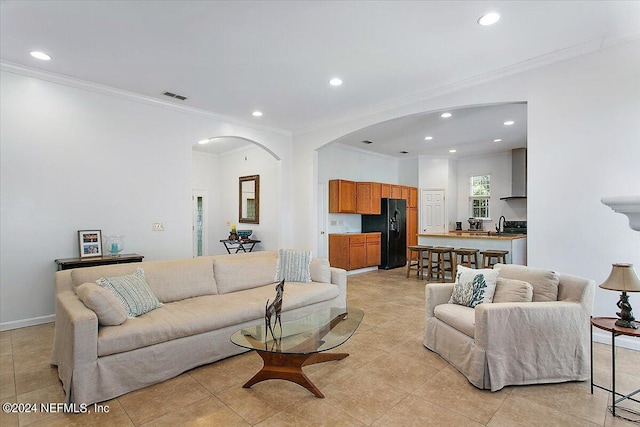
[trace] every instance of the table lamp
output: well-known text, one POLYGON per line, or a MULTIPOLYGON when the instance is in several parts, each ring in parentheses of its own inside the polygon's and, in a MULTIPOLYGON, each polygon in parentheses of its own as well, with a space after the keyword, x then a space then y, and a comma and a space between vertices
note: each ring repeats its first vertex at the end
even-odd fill
POLYGON ((619 291, 623 292, 616 306, 621 310, 617 314, 618 318, 614 324, 621 327, 637 329, 638 327, 633 316, 631 304, 629 302, 627 292, 640 292, 640 281, 633 268, 633 264, 613 264, 612 270, 608 278, 599 287, 605 289, 619 291))

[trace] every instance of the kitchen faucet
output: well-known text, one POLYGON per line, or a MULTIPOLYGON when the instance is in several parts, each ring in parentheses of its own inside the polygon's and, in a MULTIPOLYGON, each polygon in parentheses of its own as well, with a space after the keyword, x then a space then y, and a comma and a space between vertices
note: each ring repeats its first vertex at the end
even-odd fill
POLYGON ((502 215, 499 219, 498 223, 495 228, 496 228, 496 231, 499 235, 499 233, 504 232, 504 223, 506 220, 507 219, 503 216, 502 215), (502 227, 501 225, 502 222, 502 227))

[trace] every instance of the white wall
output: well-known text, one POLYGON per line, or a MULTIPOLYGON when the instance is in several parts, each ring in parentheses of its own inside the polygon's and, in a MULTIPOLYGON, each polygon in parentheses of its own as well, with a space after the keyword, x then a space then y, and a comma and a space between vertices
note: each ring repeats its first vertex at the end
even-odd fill
MULTIPOLYGON (((0 82, 1 105, 0 110, 0 192, 2 199, 0 215, 1 240, 0 255, 0 328, 5 329, 53 319, 55 258, 78 257, 77 229, 101 229, 104 234, 126 234, 124 251, 141 253, 148 260, 192 257, 191 215, 192 169, 192 142, 214 135, 236 135, 258 142, 277 154, 285 165, 290 159, 291 138, 285 134, 240 125, 159 105, 134 96, 128 97, 118 91, 110 94, 108 90, 51 76, 33 76, 30 71, 9 71, 3 66, 0 82), (164 220, 166 231, 152 232, 151 223, 164 220)), ((285 210, 290 211, 289 181, 282 180, 279 184, 285 210)), ((281 221, 291 221, 287 214, 281 221)))
MULTIPOLYGON (((457 161, 443 157, 423 156, 419 156, 419 188, 426 190, 444 190, 445 194, 445 216, 448 229, 455 229, 455 221, 457 221, 457 210, 458 202, 457 197, 458 191, 457 187, 458 175, 457 161)), ((419 229, 424 229, 423 224, 419 223, 419 229)))
MULTIPOLYGON (((299 212, 296 224, 297 229, 314 229, 314 199, 299 190, 313 186, 313 174, 308 172, 314 165, 308 153, 338 137, 378 122, 416 113, 436 111, 468 105, 480 105, 499 102, 528 102, 528 264, 592 278, 599 284, 607 278, 612 262, 632 262, 640 271, 640 234, 629 229, 625 217, 612 211, 600 203, 600 197, 637 194, 640 190, 640 122, 637 115, 640 110, 640 41, 636 40, 564 61, 456 90, 367 116, 346 120, 337 125, 295 136, 293 148, 296 159, 294 170, 300 176, 295 184, 294 205, 310 207, 299 212)), ((618 294, 597 288, 594 309, 594 316, 613 315, 618 294)), ((313 246, 313 236, 300 234, 296 236, 299 246, 313 246)), ((631 294, 632 305, 640 306, 640 295, 631 294)))

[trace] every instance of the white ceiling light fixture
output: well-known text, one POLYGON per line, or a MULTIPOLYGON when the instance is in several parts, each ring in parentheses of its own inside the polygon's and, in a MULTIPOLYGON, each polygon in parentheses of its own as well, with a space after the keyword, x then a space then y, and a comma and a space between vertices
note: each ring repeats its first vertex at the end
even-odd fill
POLYGON ((254 117, 259 117, 263 116, 263 113, 260 111, 256 111, 252 112, 252 114, 254 117))
POLYGON ((43 52, 39 51, 31 51, 30 54, 33 57, 37 59, 44 60, 46 61, 51 60, 51 56, 43 52))
POLYGON ((198 141, 198 144, 203 145, 204 145, 210 142, 212 140, 210 139, 205 139, 198 141))
POLYGON ((509 121, 505 121, 503 124, 506 126, 510 126, 514 124, 515 122, 512 120, 507 120, 509 121))
POLYGON ((440 115, 441 118, 448 118, 452 117, 452 113, 448 112, 445 112, 440 115))
POLYGON ((454 149, 452 149, 448 151, 450 152, 448 153, 455 153, 458 151, 454 149))
POLYGON ((498 13, 494 12, 490 12, 482 16, 478 19, 477 23, 483 26, 487 26, 492 25, 499 21, 500 20, 500 16, 498 13))
POLYGON ((493 142, 502 142, 502 139, 498 138, 499 139, 494 139, 493 142))
POLYGON ((339 78, 332 78, 329 82, 330 85, 333 86, 338 86, 342 85, 343 81, 339 78))
POLYGON ((425 136, 424 139, 428 141, 431 140, 433 140, 433 137, 431 136, 425 136))

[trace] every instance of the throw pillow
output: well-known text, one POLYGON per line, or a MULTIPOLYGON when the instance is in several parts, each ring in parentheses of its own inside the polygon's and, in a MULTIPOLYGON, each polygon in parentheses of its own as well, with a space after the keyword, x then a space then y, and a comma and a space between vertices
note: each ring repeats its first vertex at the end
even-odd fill
POLYGON ((474 269, 459 265, 457 269, 456 277, 452 294, 449 303, 467 306, 473 308, 477 305, 483 303, 491 303, 495 289, 499 270, 489 269, 474 269))
POLYGON ((76 294, 81 299, 85 306, 95 312, 100 325, 109 326, 119 325, 125 322, 127 318, 127 313, 125 307, 119 299, 110 291, 94 283, 88 283, 83 284, 76 288, 76 294))
POLYGON ((557 301, 558 293, 559 278, 558 274, 553 271, 525 266, 512 264, 497 264, 493 267, 500 269, 500 277, 525 281, 531 284, 533 288, 532 302, 551 301, 557 301))
POLYGON ((275 278, 276 283, 282 280, 290 282, 311 282, 310 264, 312 256, 310 251, 302 251, 287 249, 280 249, 275 278))
POLYGON ((159 307, 161 304, 152 292, 145 279, 143 268, 138 268, 133 274, 124 276, 114 277, 103 277, 97 280, 97 284, 112 292, 124 305, 128 317, 136 317, 155 309, 159 307))
POLYGON ((506 279, 499 276, 497 282, 493 300, 494 303, 512 302, 531 302, 533 295, 533 288, 531 284, 522 280, 506 279))

